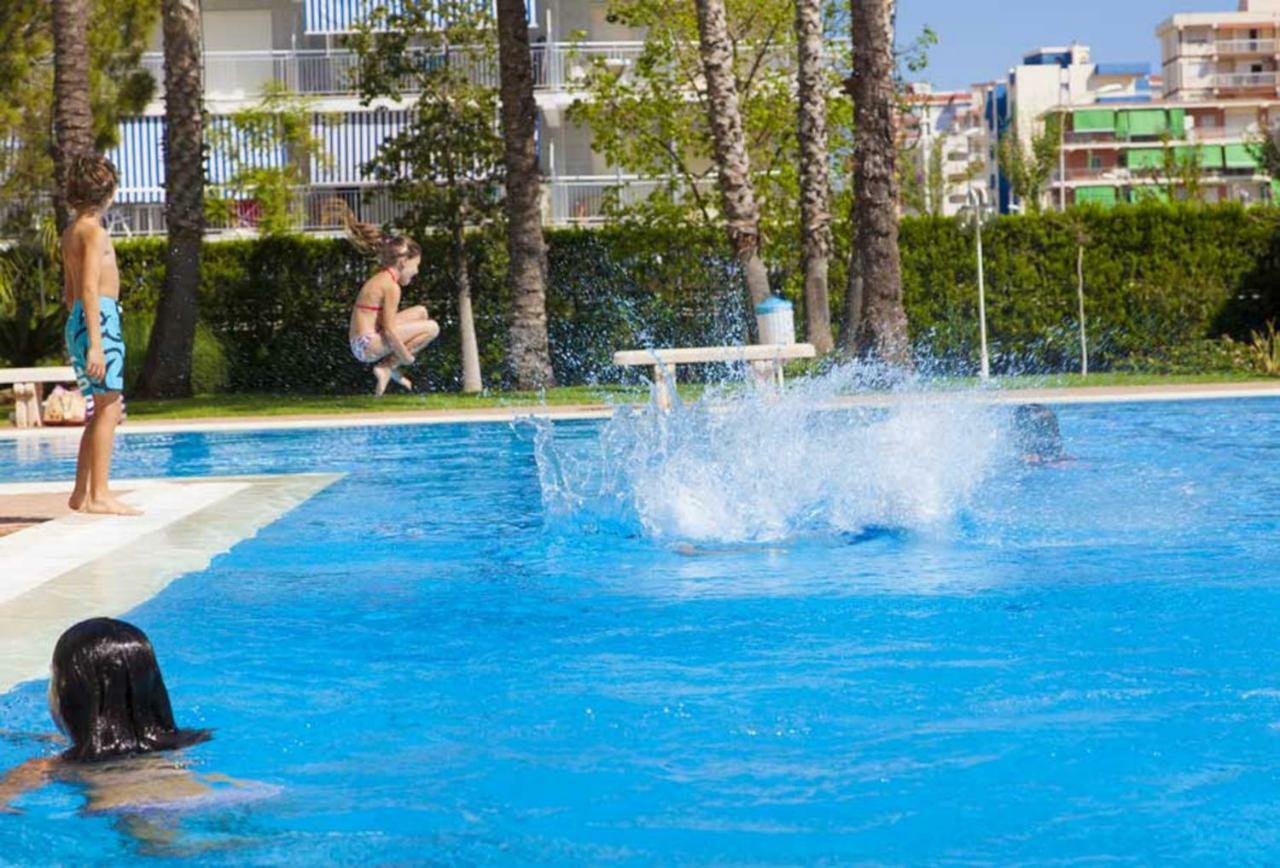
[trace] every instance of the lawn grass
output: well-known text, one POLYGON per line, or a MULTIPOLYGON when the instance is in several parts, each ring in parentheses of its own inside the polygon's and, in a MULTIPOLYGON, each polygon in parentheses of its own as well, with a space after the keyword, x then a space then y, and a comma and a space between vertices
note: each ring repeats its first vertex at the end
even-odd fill
MULTIPOLYGON (((213 395, 173 400, 128 400, 129 418, 138 421, 332 414, 337 415, 388 412, 463 411, 488 408, 643 403, 649 399, 648 386, 567 386, 539 392, 494 391, 472 396, 449 392, 417 394, 391 393, 380 399, 367 395, 245 394, 213 395)), ((1001 389, 1187 385, 1257 381, 1264 378, 1242 374, 1170 375, 1108 372, 1089 375, 1086 379, 1077 374, 1026 375, 994 378, 991 383, 1001 389)), ((956 378, 934 381, 934 387, 941 389, 971 388, 979 384, 977 378, 956 378)), ((684 400, 697 399, 705 388, 698 384, 680 384, 679 391, 684 400)))
MULTIPOLYGON (((457 393, 389 394, 380 399, 369 396, 270 394, 215 395, 175 400, 130 400, 128 410, 133 420, 187 419, 191 418, 370 413, 381 412, 460 411, 502 407, 588 405, 646 402, 650 397, 647 386, 573 386, 537 392, 489 392, 479 395, 464 395, 457 393)), ((1082 377, 1077 374, 1062 374, 992 378, 995 385, 1004 389, 1182 385, 1241 382, 1260 379, 1246 375, 1166 375, 1135 373, 1100 373, 1082 377)), ((965 388, 977 385, 977 378, 960 378, 941 382, 941 388, 965 388)), ((684 399, 697 398, 703 388, 695 384, 681 384, 679 390, 684 399)))

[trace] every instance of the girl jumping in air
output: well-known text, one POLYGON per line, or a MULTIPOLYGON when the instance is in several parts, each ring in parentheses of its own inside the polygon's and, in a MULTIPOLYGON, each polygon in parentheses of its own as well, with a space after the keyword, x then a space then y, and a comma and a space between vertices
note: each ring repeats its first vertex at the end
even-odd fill
POLYGON ((421 261, 421 248, 415 241, 402 236, 388 236, 377 226, 356 221, 349 209, 344 216, 348 232, 353 243, 361 250, 377 259, 380 270, 363 284, 357 296, 350 320, 349 337, 352 354, 360 362, 372 365, 376 382, 375 395, 382 396, 391 380, 412 391, 412 383, 398 369, 415 361, 415 354, 439 335, 440 328, 422 305, 399 310, 402 290, 417 274, 421 261))

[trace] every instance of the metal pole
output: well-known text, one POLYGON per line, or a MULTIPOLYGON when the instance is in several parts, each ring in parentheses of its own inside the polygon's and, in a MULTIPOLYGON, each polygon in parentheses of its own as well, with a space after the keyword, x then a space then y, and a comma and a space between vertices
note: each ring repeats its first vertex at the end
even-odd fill
POLYGON ((981 228, 982 218, 982 204, 980 198, 971 193, 970 199, 974 209, 978 288, 980 339, 981 366, 980 375, 983 381, 989 380, 990 374, 985 307, 985 285, 981 228))

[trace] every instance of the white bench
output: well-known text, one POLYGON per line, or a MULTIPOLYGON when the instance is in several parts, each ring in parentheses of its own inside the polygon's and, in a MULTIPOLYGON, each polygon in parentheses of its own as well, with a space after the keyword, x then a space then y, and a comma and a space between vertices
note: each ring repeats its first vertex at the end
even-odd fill
POLYGON ((781 389, 783 385, 783 363, 789 360, 816 357, 816 350, 811 343, 790 344, 676 348, 617 351, 613 357, 614 364, 621 366, 651 366, 653 370, 653 398, 658 407, 664 411, 671 409, 676 366, 683 364, 750 362, 757 384, 769 383, 781 389))
POLYGON ((14 422, 18 428, 42 427, 42 413, 43 383, 75 383, 76 376, 73 368, 64 366, 53 367, 19 368, 0 369, 0 384, 13 384, 15 403, 14 422))

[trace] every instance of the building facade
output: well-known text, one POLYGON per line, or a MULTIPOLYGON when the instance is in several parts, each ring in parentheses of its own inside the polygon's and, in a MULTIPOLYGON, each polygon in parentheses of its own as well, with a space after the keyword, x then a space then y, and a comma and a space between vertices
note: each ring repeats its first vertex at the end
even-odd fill
MULTIPOLYGON (((380 143, 407 123, 404 107, 384 102, 362 107, 357 97, 357 57, 343 46, 343 37, 377 4, 376 0, 203 0, 205 104, 212 125, 226 125, 231 113, 258 104, 265 84, 278 83, 310 101, 317 116, 314 130, 326 153, 325 165, 311 166, 308 188, 299 192, 307 230, 337 229, 335 211, 324 204, 337 197, 351 205, 366 219, 380 223, 394 216, 396 206, 361 167, 378 152, 380 143)), ((590 131, 571 124, 565 116, 588 65, 595 57, 624 70, 640 55, 643 34, 609 21, 606 4, 595 0, 527 0, 538 116, 538 153, 545 181, 543 218, 551 225, 588 224, 601 221, 606 190, 627 181, 642 193, 646 181, 619 176, 592 147, 590 131)), ((141 116, 121 123, 120 144, 109 153, 122 175, 118 205, 109 217, 110 229, 120 235, 164 232, 163 99, 158 97, 141 116)), ((163 46, 158 31, 142 64, 159 81, 163 80, 163 46)), ((206 165, 210 184, 226 183, 232 168, 214 152, 206 165)), ((497 57, 477 59, 474 77, 498 86, 497 57)), ((244 203, 232 225, 216 228, 253 231, 253 203, 244 203)), ((286 159, 283 153, 254 154, 254 164, 269 166, 286 159)))
POLYGON ((982 117, 983 91, 980 87, 956 91, 935 91, 926 84, 909 85, 906 97, 907 111, 901 125, 903 151, 912 162, 909 171, 915 172, 921 203, 903 203, 907 211, 922 211, 948 217, 956 215, 969 206, 975 195, 980 203, 986 203, 987 149, 982 117))

